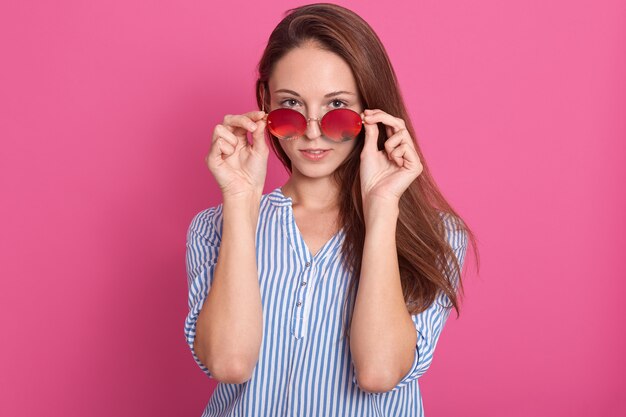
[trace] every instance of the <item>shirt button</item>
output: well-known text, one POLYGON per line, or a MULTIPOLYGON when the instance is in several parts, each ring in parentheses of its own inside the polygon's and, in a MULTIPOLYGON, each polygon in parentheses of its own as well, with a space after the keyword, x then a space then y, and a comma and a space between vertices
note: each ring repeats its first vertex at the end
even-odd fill
POLYGON ((305 282, 304 280, 301 284, 301 286, 306 286, 307 284, 306 280, 305 282))
POLYGON ((299 301, 296 303, 297 308, 298 307, 300 307, 302 303, 299 301))
POLYGON ((310 262, 306 262, 305 266, 308 267, 310 267, 311 263, 310 262))

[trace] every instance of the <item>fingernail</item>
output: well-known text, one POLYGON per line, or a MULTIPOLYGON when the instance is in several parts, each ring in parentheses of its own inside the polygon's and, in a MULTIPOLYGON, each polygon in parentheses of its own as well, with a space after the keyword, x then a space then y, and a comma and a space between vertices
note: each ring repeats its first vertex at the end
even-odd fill
POLYGON ((256 124, 250 124, 249 126, 249 130, 253 131, 256 130, 256 126, 257 128, 256 124))

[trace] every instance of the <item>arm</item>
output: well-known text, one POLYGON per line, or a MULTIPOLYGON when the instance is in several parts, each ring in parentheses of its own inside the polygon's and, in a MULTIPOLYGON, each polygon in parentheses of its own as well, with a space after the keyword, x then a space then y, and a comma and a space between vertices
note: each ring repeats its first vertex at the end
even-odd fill
POLYGON ((373 392, 389 391, 408 373, 414 361, 417 337, 414 324, 405 304, 401 285, 396 246, 396 226, 398 215, 398 204, 381 204, 369 208, 366 220, 366 232, 360 280, 352 318, 350 346, 359 386, 366 391, 373 392))
POLYGON ((248 380, 258 360, 263 328, 261 299, 256 262, 255 237, 259 206, 259 197, 239 197, 235 199, 225 199, 223 206, 223 233, 212 285, 198 318, 194 347, 198 357, 206 366, 216 380, 226 383, 242 383, 248 380))
POLYGON ((413 140, 404 121, 378 109, 365 109, 364 114, 365 142, 361 155, 360 175, 364 217, 366 231, 360 280, 353 313, 350 346, 356 373, 355 380, 364 391, 379 392, 395 390, 414 380, 424 373, 431 363, 434 349, 443 326, 449 314, 449 309, 443 308, 439 302, 448 298, 442 294, 429 308, 417 315, 409 315, 402 292, 395 239, 399 200, 405 191, 421 173, 423 168, 413 140), (378 150, 379 124, 384 125, 388 136, 384 143, 384 150, 378 150))
POLYGON ((213 269, 206 273, 211 277, 210 292, 194 308, 193 313, 201 308, 192 327, 195 338, 188 340, 196 357, 213 377, 224 383, 242 383, 249 379, 258 360, 263 331, 262 307, 256 260, 255 236, 259 215, 259 206, 266 174, 268 151, 264 133, 266 124, 263 118, 265 112, 256 111, 240 115, 225 115, 223 124, 216 125, 213 133, 211 149, 206 159, 208 165, 222 191, 223 205, 222 235, 216 262, 213 269), (247 139, 248 132, 252 132, 252 145, 247 139))
MULTIPOLYGON (((381 364, 377 375, 376 370, 366 371, 371 372, 366 379, 361 374, 367 365, 367 361, 378 361, 378 355, 390 356, 389 354, 373 352, 373 348, 381 341, 373 339, 364 343, 371 343, 366 352, 372 355, 371 359, 364 355, 360 357, 361 362, 357 363, 356 352, 350 343, 357 375, 354 379, 364 391, 375 392, 381 392, 394 391, 422 376, 429 368, 433 360, 435 348, 451 310, 450 301, 444 293, 440 293, 431 305, 424 311, 415 315, 411 315, 412 331, 418 339, 412 347, 411 360, 408 369, 404 368, 398 372, 398 358, 389 360, 388 365, 381 364), (395 377, 387 376, 396 370, 395 377)), ((463 266, 468 242, 466 232, 456 226, 458 225, 451 216, 446 215, 442 218, 446 234, 446 239, 461 267, 463 266)), ((382 262, 383 253, 383 249, 387 247, 388 242, 381 241, 369 255, 364 254, 361 281, 366 273, 366 260, 373 262, 382 262)), ((367 301, 360 314, 363 335, 368 331, 366 320, 371 320, 374 325, 382 314, 380 307, 370 307, 370 318, 366 317, 367 313, 367 301)), ((388 343, 390 353, 395 348, 399 355, 409 354, 398 346, 388 343)), ((387 281, 385 277, 390 274, 386 271, 380 273, 378 277, 372 276, 372 280, 387 281)), ((394 337, 381 332, 377 337, 384 338, 394 337)), ((373 246, 374 239, 368 244, 366 235, 365 248, 373 246)), ((393 333, 388 328, 391 322, 382 329, 389 334, 393 333)), ((457 285, 460 278, 457 274, 452 280, 457 285)), ((353 330, 357 310, 355 305, 353 324, 353 330)), ((449 258, 448 262, 451 268, 454 261, 449 258)), ((359 294, 362 289, 363 281, 359 284, 359 294)), ((371 332, 381 331, 371 328, 371 332)), ((399 322, 393 328, 399 328, 399 322)), ((360 297, 357 293, 357 304, 360 297)), ((406 362, 401 366, 407 366, 406 362)))

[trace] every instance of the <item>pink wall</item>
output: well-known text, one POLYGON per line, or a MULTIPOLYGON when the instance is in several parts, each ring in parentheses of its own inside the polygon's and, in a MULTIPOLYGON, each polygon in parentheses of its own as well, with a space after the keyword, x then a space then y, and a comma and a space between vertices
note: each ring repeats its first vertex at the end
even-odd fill
MULTIPOLYGON (((0 235, 0 416, 199 416, 215 385, 196 366, 183 339, 183 323, 187 308, 184 257, 186 230, 193 215, 221 198, 204 162, 213 126, 227 113, 242 113, 253 109, 254 68, 270 32, 293 1, 256 2, 144 1, 71 2, 4 1, 0 7, 0 139, 1 230, 0 235)), ((466 276, 467 297, 459 321, 453 313, 442 336, 433 365, 421 382, 428 417, 613 416, 626 414, 625 261, 626 233, 626 4, 622 1, 540 1, 508 2, 488 0, 477 2, 385 2, 341 1, 369 21, 388 48, 429 164, 442 188, 480 238, 482 267, 479 277, 471 267, 466 276)), ((274 159, 265 190, 279 186, 287 178, 274 159)))

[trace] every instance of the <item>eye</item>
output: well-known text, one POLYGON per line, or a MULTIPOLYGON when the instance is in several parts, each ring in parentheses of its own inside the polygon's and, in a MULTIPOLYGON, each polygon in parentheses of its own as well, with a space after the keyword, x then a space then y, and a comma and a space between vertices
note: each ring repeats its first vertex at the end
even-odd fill
POLYGON ((336 99, 331 101, 331 107, 336 108, 340 108, 343 106, 348 106, 346 105, 348 104, 343 101, 336 99))
POLYGON ((283 100, 280 102, 281 106, 288 107, 293 107, 297 105, 298 103, 298 101, 294 99, 291 98, 283 100))

